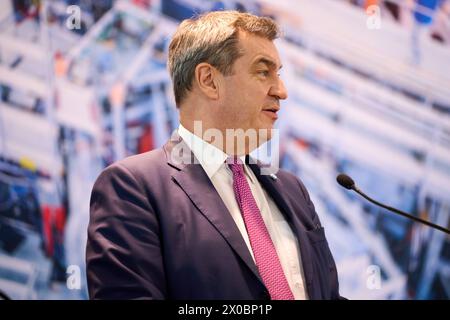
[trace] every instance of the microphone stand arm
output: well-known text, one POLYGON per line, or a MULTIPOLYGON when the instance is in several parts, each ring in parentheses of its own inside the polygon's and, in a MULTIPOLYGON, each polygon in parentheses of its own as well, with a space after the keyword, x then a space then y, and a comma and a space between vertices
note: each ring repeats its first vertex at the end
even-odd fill
POLYGON ((395 213, 426 225, 443 232, 449 234, 450 234, 450 230, 441 226, 435 224, 430 222, 414 216, 402 211, 392 207, 388 206, 373 199, 368 196, 354 185, 350 188, 369 201, 383 208, 395 213))

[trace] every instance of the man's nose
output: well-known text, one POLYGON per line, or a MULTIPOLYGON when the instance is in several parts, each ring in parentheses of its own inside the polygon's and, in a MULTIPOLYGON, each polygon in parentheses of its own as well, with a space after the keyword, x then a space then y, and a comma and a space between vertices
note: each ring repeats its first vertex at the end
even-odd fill
POLYGON ((275 97, 281 100, 287 99, 288 95, 286 88, 283 81, 282 81, 279 77, 277 81, 271 88, 270 95, 275 97))

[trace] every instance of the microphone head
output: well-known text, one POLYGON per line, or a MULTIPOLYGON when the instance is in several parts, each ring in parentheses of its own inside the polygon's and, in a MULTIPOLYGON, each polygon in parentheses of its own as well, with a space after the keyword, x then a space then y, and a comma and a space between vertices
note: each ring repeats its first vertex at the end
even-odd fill
POLYGON ((339 184, 343 187, 347 189, 352 189, 355 187, 355 183, 352 178, 345 174, 342 173, 338 175, 336 179, 339 184))

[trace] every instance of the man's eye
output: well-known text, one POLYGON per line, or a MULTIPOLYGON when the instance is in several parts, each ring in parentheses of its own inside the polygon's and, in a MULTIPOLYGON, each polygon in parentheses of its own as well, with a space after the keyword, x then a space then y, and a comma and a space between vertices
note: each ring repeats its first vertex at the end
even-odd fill
POLYGON ((261 70, 263 71, 259 71, 258 73, 266 77, 269 76, 269 71, 267 70, 261 70))

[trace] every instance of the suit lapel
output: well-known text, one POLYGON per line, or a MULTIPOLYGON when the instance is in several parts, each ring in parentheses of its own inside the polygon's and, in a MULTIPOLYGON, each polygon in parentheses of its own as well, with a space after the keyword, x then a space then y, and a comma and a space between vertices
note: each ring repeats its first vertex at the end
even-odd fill
POLYGON ((313 269, 311 255, 311 249, 309 240, 306 234, 307 231, 299 216, 304 213, 300 212, 296 214, 286 199, 284 194, 287 190, 281 190, 280 181, 272 179, 269 175, 261 175, 259 166, 255 164, 248 164, 263 187, 272 198, 278 207, 293 231, 296 235, 298 240, 304 274, 308 292, 308 297, 311 299, 315 299, 313 287, 313 269))
POLYGON ((164 147, 169 165, 177 169, 172 176, 175 181, 183 190, 195 206, 217 230, 223 237, 231 247, 262 283, 263 283, 256 266, 244 241, 232 217, 220 196, 200 164, 197 162, 189 148, 176 133, 169 142, 164 147), (185 156, 176 155, 181 149, 185 156), (179 158, 187 159, 192 162, 183 162, 179 158), (180 148, 176 152, 172 152, 175 147, 180 148))

